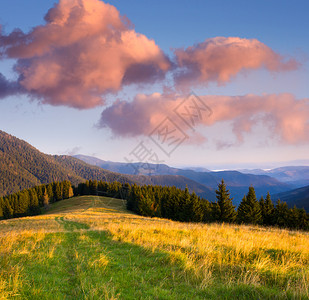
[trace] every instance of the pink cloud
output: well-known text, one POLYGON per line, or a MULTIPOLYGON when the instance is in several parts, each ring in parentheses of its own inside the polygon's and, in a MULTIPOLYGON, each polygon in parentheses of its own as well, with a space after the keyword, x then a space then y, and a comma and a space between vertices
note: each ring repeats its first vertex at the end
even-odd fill
POLYGON ((121 16, 115 7, 98 0, 60 0, 45 16, 46 24, 34 28, 31 32, 27 33, 17 30, 8 35, 0 35, 0 52, 2 57, 18 59, 15 69, 20 75, 19 84, 24 88, 26 92, 48 104, 57 105, 64 105, 77 108, 90 108, 101 104, 105 101, 101 98, 107 93, 119 91, 125 84, 140 83, 150 83, 163 78, 170 67, 170 62, 154 41, 141 34, 135 32, 128 20, 121 16))
MULTIPOLYGON (((29 33, 25 33, 18 29, 6 35, 0 25, 0 59, 16 59, 15 70, 19 76, 18 82, 13 83, 0 76, 0 97, 4 97, 21 92, 44 103, 72 107, 82 109, 95 107, 104 104, 104 99, 107 94, 116 93, 128 85, 135 84, 144 85, 163 80, 167 72, 171 72, 175 82, 168 87, 174 91, 174 85, 182 90, 197 85, 204 85, 212 81, 222 84, 230 80, 243 70, 265 68, 270 71, 284 71, 295 70, 299 64, 293 59, 287 60, 267 46, 255 39, 244 39, 236 37, 215 37, 186 49, 175 49, 173 62, 164 54, 155 42, 144 35, 136 32, 129 20, 122 16, 116 8, 99 0, 61 0, 48 11, 45 17, 45 24, 33 28, 29 33)), ((115 114, 122 110, 134 112, 131 104, 127 104, 120 101, 110 108, 115 114)), ((151 127, 152 122, 140 114, 140 122, 146 128, 151 127)), ((244 121, 236 126, 249 130, 250 126, 244 121)), ((137 95, 135 105, 143 106, 141 101, 137 95)), ((124 130, 118 125, 120 133, 124 130)), ((119 120, 120 124, 125 120, 119 120)))
POLYGON ((258 69, 263 67, 270 71, 288 71, 297 69, 298 63, 293 59, 285 61, 283 57, 275 52, 270 48, 256 39, 245 39, 237 37, 217 37, 208 39, 203 42, 185 49, 177 49, 174 51, 179 69, 175 74, 175 81, 178 87, 185 87, 189 85, 204 85, 212 81, 222 84, 227 82, 242 70, 258 69))
MULTIPOLYGON (((305 99, 297 100, 292 94, 280 94, 278 95, 266 95, 260 96, 256 95, 234 96, 202 96, 199 98, 211 108, 212 114, 205 115, 197 121, 196 126, 203 127, 210 127, 218 123, 228 121, 231 123, 232 128, 235 138, 235 143, 238 144, 244 142, 244 134, 252 132, 253 127, 261 123, 270 132, 283 143, 290 144, 309 143, 309 99, 305 99)), ((156 93, 149 95, 137 95, 132 102, 118 101, 103 111, 98 126, 110 128, 113 134, 121 136, 130 136, 147 135, 167 116, 174 119, 179 122, 175 114, 174 109, 185 99, 177 95, 165 95, 156 93)), ((191 129, 185 126, 181 127, 190 135, 191 129)), ((179 113, 185 113, 185 108, 180 107, 179 113)))

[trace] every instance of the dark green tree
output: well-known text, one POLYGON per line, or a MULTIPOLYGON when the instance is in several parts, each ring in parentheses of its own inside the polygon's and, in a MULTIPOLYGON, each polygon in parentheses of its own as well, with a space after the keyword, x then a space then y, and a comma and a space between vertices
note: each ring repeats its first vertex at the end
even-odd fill
POLYGON ((96 180, 90 180, 89 183, 89 191, 90 195, 97 195, 98 193, 98 184, 96 180))
POLYGON ((40 201, 46 209, 46 206, 47 208, 50 202, 48 201, 50 200, 46 189, 44 189, 44 190, 41 201, 40 201))
POLYGON ((274 205, 271 199, 270 193, 268 192, 265 200, 264 201, 263 205, 261 208, 262 213, 263 225, 269 226, 274 224, 274 205))
POLYGON ((10 204, 9 199, 8 197, 7 197, 3 199, 3 215, 4 219, 8 219, 12 218, 14 213, 13 209, 10 204))
MULTIPOLYGON (((54 182, 53 184, 53 188, 54 202, 57 201, 63 200, 62 199, 62 192, 61 187, 59 182, 54 182)), ((48 192, 45 189, 46 193, 48 192)))
POLYGON ((309 230, 309 214, 306 213, 305 209, 301 208, 303 209, 299 209, 298 222, 298 228, 304 230, 309 230))
POLYGON ((236 218, 236 214, 235 207, 232 202, 232 198, 230 198, 230 194, 226 187, 226 183, 225 185, 223 178, 221 182, 218 186, 218 190, 217 188, 216 193, 217 202, 219 206, 219 214, 218 221, 223 222, 230 223, 234 222, 236 218))
POLYGON ((277 225, 280 227, 288 227, 288 223, 289 209, 287 203, 285 202, 280 201, 280 199, 278 199, 275 206, 274 213, 275 225, 277 225))
POLYGON ((67 199, 72 197, 73 195, 73 191, 70 181, 64 181, 63 184, 63 199, 67 199))
POLYGON ((0 219, 3 218, 3 197, 0 197, 0 219))
POLYGON ((31 215, 35 215, 39 213, 40 212, 39 203, 39 202, 36 191, 35 189, 29 189, 28 192, 29 196, 29 200, 30 204, 29 205, 29 212, 31 215))
POLYGON ((239 223, 250 224, 260 224, 262 221, 262 216, 259 202, 257 201, 255 191, 252 185, 249 189, 248 193, 242 200, 238 208, 237 213, 237 219, 239 223))
POLYGON ((46 190, 49 198, 50 203, 52 201, 54 197, 53 190, 53 184, 49 184, 46 186, 46 190))

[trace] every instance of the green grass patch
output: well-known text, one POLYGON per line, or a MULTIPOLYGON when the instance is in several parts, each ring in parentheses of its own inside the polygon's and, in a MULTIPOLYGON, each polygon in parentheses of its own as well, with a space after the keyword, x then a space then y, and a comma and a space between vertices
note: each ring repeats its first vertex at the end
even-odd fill
POLYGON ((234 228, 227 225, 211 225, 188 224, 140 217, 126 212, 122 202, 108 198, 87 196, 63 201, 51 205, 51 209, 41 216, 0 222, 0 227, 4 230, 0 237, 0 299, 309 299, 307 285, 309 256, 307 251, 308 235, 303 233, 288 234, 283 231, 267 232, 257 229, 253 232, 251 228, 243 227, 234 228), (53 223, 53 232, 39 231, 38 224, 48 227, 53 223), (277 238, 278 247, 270 242, 277 238), (5 232, 6 227, 11 229, 5 232))

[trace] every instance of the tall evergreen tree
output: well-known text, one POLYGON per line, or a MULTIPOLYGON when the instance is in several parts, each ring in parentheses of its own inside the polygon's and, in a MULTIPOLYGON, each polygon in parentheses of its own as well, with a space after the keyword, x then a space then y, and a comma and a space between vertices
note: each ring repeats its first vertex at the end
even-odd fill
POLYGON ((3 215, 4 219, 9 219, 13 217, 14 213, 14 211, 12 207, 11 206, 9 199, 9 197, 7 197, 3 199, 3 215))
POLYGON ((64 181, 63 184, 63 199, 67 199, 71 197, 72 197, 73 193, 73 191, 70 181, 64 181))
POLYGON ((269 226, 269 225, 273 225, 274 221, 274 205, 271 199, 270 193, 268 192, 263 206, 262 211, 263 224, 269 226))
MULTIPOLYGON (((62 192, 61 187, 59 182, 54 182, 53 185, 53 189, 54 201, 57 201, 62 200, 62 192)), ((48 192, 45 189, 46 193, 48 192)))
POLYGON ((90 180, 89 183, 89 191, 90 189, 89 193, 92 195, 97 195, 98 193, 98 184, 96 180, 90 180))
POLYGON ((237 213, 237 219, 239 223, 252 224, 260 224, 262 220, 262 216, 260 206, 258 200, 257 202, 255 191, 252 185, 249 189, 248 193, 242 200, 238 208, 237 213))
POLYGON ((0 197, 0 219, 3 218, 3 197, 0 197))
POLYGON ((236 217, 236 214, 235 207, 232 203, 232 198, 230 198, 230 195, 229 190, 226 189, 226 185, 223 178, 221 182, 218 186, 218 190, 217 188, 216 193, 217 202, 219 206, 219 214, 218 221, 230 223, 235 221, 236 217))
POLYGON ((53 190, 53 184, 49 184, 46 186, 46 190, 49 198, 49 201, 52 201, 54 197, 53 190))
POLYGON ((288 227, 288 218, 289 210, 286 202, 282 202, 279 198, 276 203, 275 210, 274 208, 275 225, 277 225, 280 227, 288 227))
POLYGON ((193 192, 191 195, 190 203, 191 217, 190 221, 197 222, 201 222, 203 218, 203 208, 201 204, 201 199, 193 192))
POLYGON ((301 208, 303 209, 299 209, 298 220, 298 228, 304 230, 309 230, 309 214, 306 213, 305 209, 301 208))
POLYGON ((44 208, 45 207, 48 207, 49 203, 49 199, 50 200, 46 189, 44 189, 44 190, 41 201, 39 202, 43 203, 44 208))
POLYGON ((38 214, 40 211, 39 206, 39 202, 36 191, 35 189, 29 189, 28 192, 30 201, 29 208, 29 213, 32 214, 38 214))

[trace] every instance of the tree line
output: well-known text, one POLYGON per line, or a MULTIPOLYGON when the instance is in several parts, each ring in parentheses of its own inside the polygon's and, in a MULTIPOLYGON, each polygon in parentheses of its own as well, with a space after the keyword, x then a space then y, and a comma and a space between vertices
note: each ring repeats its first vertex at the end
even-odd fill
POLYGON ((0 197, 0 217, 7 219, 17 217, 36 215, 40 213, 42 207, 47 207, 51 203, 72 197, 74 196, 73 188, 70 181, 66 181, 60 182, 56 182, 45 185, 41 185, 28 189, 23 190, 17 193, 12 194, 4 197, 0 197))
POLYGON ((233 203, 223 178, 216 191, 216 201, 211 202, 196 195, 194 192, 190 193, 187 187, 184 191, 175 187, 168 187, 149 185, 140 186, 135 184, 131 185, 127 183, 123 184, 116 182, 109 183, 100 181, 89 181, 79 184, 75 192, 78 195, 102 195, 126 200, 127 209, 144 216, 166 218, 177 221, 190 222, 205 222, 203 223, 218 222, 260 225, 303 230, 309 230, 309 214, 303 209, 295 207, 289 208, 286 202, 278 200, 274 204, 269 193, 264 200, 263 196, 258 200, 255 193, 254 187, 249 187, 248 192, 243 198, 237 210, 233 203))
POLYGON ((263 196, 258 200, 255 193, 254 187, 249 187, 248 192, 243 198, 237 209, 233 204, 232 199, 223 179, 216 190, 216 201, 211 202, 198 196, 194 192, 190 193, 187 187, 183 190, 178 188, 154 185, 145 185, 141 186, 136 184, 122 183, 116 181, 110 182, 91 180, 81 183, 76 187, 72 187, 70 181, 66 181, 60 182, 56 182, 46 185, 42 185, 7 196, 0 199, 0 218, 8 218, 39 214, 41 208, 47 206, 51 203, 79 195, 98 195, 117 198, 126 200, 127 209, 143 216, 165 218, 177 221, 188 222, 201 222, 205 223, 216 222, 260 225, 303 230, 309 230, 309 214, 303 209, 294 207, 289 209, 287 203, 279 200, 274 204, 269 193, 264 200, 263 196))

